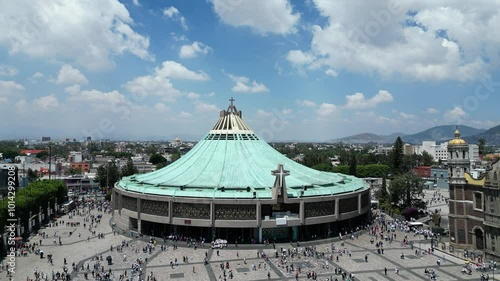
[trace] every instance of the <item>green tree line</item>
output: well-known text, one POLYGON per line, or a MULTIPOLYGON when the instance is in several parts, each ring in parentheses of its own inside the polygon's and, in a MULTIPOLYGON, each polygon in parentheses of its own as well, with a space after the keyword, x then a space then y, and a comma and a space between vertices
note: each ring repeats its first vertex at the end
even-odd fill
POLYGON ((15 209, 12 211, 15 218, 20 218, 20 223, 24 226, 27 231, 28 227, 30 211, 31 211, 33 216, 38 213, 41 206, 43 214, 44 212, 47 216, 47 207, 50 205, 52 209, 55 202, 62 204, 68 191, 66 186, 62 180, 39 180, 31 183, 27 186, 21 189, 18 189, 15 193, 15 197, 5 197, 0 202, 0 229, 4 230, 7 223, 7 219, 13 217, 9 215, 9 204, 14 198, 14 205, 15 209))
POLYGON ((390 166, 383 164, 371 164, 367 165, 355 165, 355 175, 352 170, 352 166, 346 165, 339 165, 335 167, 332 167, 330 171, 332 172, 345 174, 354 175, 361 178, 372 177, 376 177, 381 178, 387 176, 390 166))

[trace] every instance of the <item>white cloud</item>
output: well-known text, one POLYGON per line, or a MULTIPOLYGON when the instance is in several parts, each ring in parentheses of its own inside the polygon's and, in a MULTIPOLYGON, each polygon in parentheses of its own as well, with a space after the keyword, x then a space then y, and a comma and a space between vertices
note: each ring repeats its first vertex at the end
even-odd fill
POLYGON ((0 64, 0 76, 15 76, 19 72, 17 68, 13 66, 10 65, 0 64))
POLYGON ((173 40, 177 42, 181 42, 188 41, 188 39, 185 35, 181 34, 182 35, 177 35, 176 33, 172 32, 169 34, 171 35, 173 40))
POLYGON ((17 91, 23 91, 26 89, 22 85, 17 83, 14 81, 6 81, 0 80, 0 89, 2 89, 1 93, 11 93, 17 91))
POLYGON ((176 79, 193 80, 202 81, 209 80, 209 76, 207 74, 200 70, 196 72, 188 69, 181 64, 174 61, 164 61, 161 68, 155 68, 155 72, 159 75, 165 77, 176 79))
POLYGON ((316 103, 312 101, 308 100, 298 100, 295 102, 299 105, 309 107, 315 107, 316 105, 316 103))
POLYGON ((237 76, 229 74, 228 76, 232 79, 235 83, 231 90, 234 92, 247 93, 256 93, 267 92, 270 90, 262 83, 256 82, 255 80, 250 83, 250 79, 246 77, 242 76, 237 76))
POLYGON ((90 108, 95 116, 101 115, 106 118, 113 118, 117 117, 121 119, 125 119, 130 120, 131 112, 132 110, 136 110, 141 106, 134 105, 127 100, 123 94, 115 90, 108 92, 93 89, 91 90, 84 90, 69 96, 68 99, 67 108, 80 111, 83 109, 88 114, 90 108))
POLYGON ((187 112, 182 111, 179 115, 180 118, 183 119, 188 119, 192 117, 192 114, 187 112))
POLYGON ((136 6, 141 6, 141 3, 140 5, 139 0, 132 0, 133 4, 136 6))
POLYGON ((241 1, 224 0, 210 0, 213 4, 215 12, 223 23, 237 27, 249 27, 257 33, 264 34, 268 33, 285 34, 295 33, 297 31, 296 26, 300 18, 300 13, 294 13, 291 5, 288 0, 275 0, 271 1, 265 0, 241 1))
POLYGON ((40 72, 35 72, 32 76, 31 78, 36 79, 45 77, 44 76, 44 74, 40 72))
POLYGON ((305 53, 300 50, 292 50, 287 53, 286 59, 293 64, 297 65, 301 65, 310 64, 315 60, 315 56, 309 53, 305 53))
POLYGON ((268 112, 264 110, 260 109, 259 108, 256 112, 256 117, 260 118, 264 118, 265 119, 269 118, 273 116, 273 113, 272 112, 268 112))
POLYGON ((21 112, 19 111, 23 111, 27 109, 28 105, 27 101, 24 99, 22 99, 20 100, 15 103, 15 107, 16 111, 21 112))
POLYGON ((462 121, 467 117, 467 113, 460 107, 459 106, 455 106, 454 108, 446 112, 444 115, 445 120, 450 122, 456 122, 460 123, 462 121))
POLYGON ((377 106, 378 104, 382 103, 393 102, 393 96, 387 91, 383 90, 379 90, 379 91, 376 95, 369 99, 365 98, 364 94, 360 93, 356 93, 351 95, 346 95, 346 103, 344 106, 345 108, 352 109, 373 108, 377 106))
POLYGON ((77 94, 81 91, 80 86, 81 85, 76 84, 75 85, 69 86, 65 88, 64 89, 65 92, 72 95, 76 95, 77 94))
POLYGON ((50 95, 41 97, 33 100, 33 104, 35 108, 40 109, 44 111, 51 111, 59 107, 60 104, 58 98, 53 94, 50 95))
POLYGON ((322 103, 316 111, 318 118, 323 119, 325 119, 334 116, 337 112, 337 108, 334 104, 326 103, 322 103))
POLYGON ((327 75, 332 77, 336 77, 338 76, 338 72, 334 69, 332 68, 330 68, 326 70, 325 73, 327 75))
POLYGON ((152 60, 153 56, 149 53, 149 39, 133 31, 131 27, 134 23, 126 7, 117 0, 60 1, 45 1, 19 0, 17 1, 1 1, 0 8, 2 15, 0 19, 0 45, 6 46, 10 54, 24 54, 37 58, 45 58, 49 60, 71 60, 90 69, 101 70, 114 66, 113 58, 118 55, 130 53, 144 59, 152 60))
POLYGON ((198 112, 218 112, 219 110, 219 109, 216 105, 203 102, 199 100, 194 101, 195 109, 198 112))
POLYGON ((428 114, 435 114, 439 113, 439 110, 438 110, 434 108, 427 108, 426 111, 428 114))
POLYGON ((4 103, 8 102, 8 97, 11 96, 20 96, 23 91, 25 90, 24 86, 13 81, 6 81, 0 80, 0 99, 2 103, 4 103))
POLYGON ((132 80, 127 82, 123 86, 127 91, 133 94, 132 100, 136 102, 141 102, 146 98, 150 96, 158 96, 162 97, 164 101, 170 102, 174 102, 177 98, 181 96, 181 92, 174 87, 168 78, 160 75, 156 74, 137 77, 132 80))
POLYGON ((415 117, 415 115, 402 112, 399 113, 399 114, 401 118, 406 119, 414 119, 415 117))
POLYGON ((192 58, 196 57, 200 54, 204 55, 208 54, 208 52, 212 50, 210 47, 200 42, 195 42, 191 44, 184 45, 180 48, 179 55, 182 58, 192 58))
POLYGON ((72 67, 71 65, 66 64, 61 67, 61 68, 58 73, 58 76, 55 82, 55 83, 60 84, 86 84, 89 82, 88 81, 84 75, 77 69, 72 67))
POLYGON ((200 98, 200 94, 195 93, 191 92, 189 92, 186 94, 186 98, 187 97, 190 99, 196 100, 200 98))
POLYGON ((436 81, 445 80, 468 81, 479 80, 487 75, 491 66, 498 65, 500 58, 498 54, 498 42, 500 42, 500 33, 482 37, 481 34, 488 34, 500 24, 500 2, 492 1, 487 5, 478 5, 469 1, 453 1, 441 0, 428 2, 416 1, 395 2, 391 0, 372 1, 361 4, 354 4, 343 1, 313 0, 314 5, 321 15, 327 19, 327 23, 322 25, 314 25, 310 49, 303 52, 314 55, 313 64, 319 64, 339 70, 344 69, 353 72, 368 74, 375 73, 381 76, 394 78, 403 77, 421 81, 436 81))
POLYGON ((394 122, 394 119, 389 118, 382 116, 375 116, 375 121, 378 123, 390 122, 394 122))
POLYGON ((178 9, 173 6, 172 6, 168 8, 165 8, 163 12, 165 16, 166 16, 171 19, 180 23, 182 27, 186 30, 188 29, 185 19, 178 10, 178 9))
POLYGON ((140 102, 149 96, 158 96, 163 97, 163 100, 169 102, 173 102, 183 94, 174 87, 170 81, 170 79, 180 79, 200 81, 208 80, 209 79, 208 75, 201 71, 195 72, 188 69, 181 64, 173 61, 164 61, 161 67, 156 67, 153 74, 144 76, 137 77, 123 85, 124 88, 131 93, 134 94, 132 98, 135 102, 140 102))
POLYGON ((286 108, 281 111, 283 113, 281 114, 287 115, 293 113, 293 110, 291 109, 286 108))
POLYGON ((160 111, 168 111, 171 109, 168 107, 163 103, 157 103, 154 105, 155 109, 156 109, 160 111))

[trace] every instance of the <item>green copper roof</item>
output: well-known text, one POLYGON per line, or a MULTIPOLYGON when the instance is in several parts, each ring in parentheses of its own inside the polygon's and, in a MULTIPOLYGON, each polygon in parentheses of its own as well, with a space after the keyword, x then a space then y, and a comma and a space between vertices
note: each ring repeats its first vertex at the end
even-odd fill
POLYGON ((364 181, 355 177, 318 171, 302 165, 284 156, 253 133, 241 118, 241 113, 232 104, 227 111, 222 111, 221 116, 214 128, 185 155, 173 163, 157 171, 124 178, 119 182, 118 187, 127 190, 143 193, 184 197, 239 198, 252 198, 255 191, 257 198, 271 198, 271 192, 275 179, 271 172, 280 164, 291 173, 286 179, 287 192, 289 197, 297 197, 302 190, 303 196, 332 195, 366 188, 364 181))

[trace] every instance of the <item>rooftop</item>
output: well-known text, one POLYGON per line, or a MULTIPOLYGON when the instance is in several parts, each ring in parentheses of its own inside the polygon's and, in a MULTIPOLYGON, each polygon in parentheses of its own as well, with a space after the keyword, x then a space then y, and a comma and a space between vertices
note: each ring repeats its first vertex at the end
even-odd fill
POLYGON ((288 197, 332 195, 366 188, 366 184, 363 180, 350 176, 340 174, 323 172, 306 167, 290 159, 278 152, 253 132, 241 117, 242 113, 236 109, 231 98, 231 104, 228 109, 220 112, 220 117, 210 132, 185 155, 173 163, 159 170, 149 173, 124 178, 119 182, 118 187, 130 191, 151 194, 181 197, 240 198, 253 198, 255 193, 256 198, 271 198, 275 179, 271 172, 280 164, 289 172, 286 182, 288 197))

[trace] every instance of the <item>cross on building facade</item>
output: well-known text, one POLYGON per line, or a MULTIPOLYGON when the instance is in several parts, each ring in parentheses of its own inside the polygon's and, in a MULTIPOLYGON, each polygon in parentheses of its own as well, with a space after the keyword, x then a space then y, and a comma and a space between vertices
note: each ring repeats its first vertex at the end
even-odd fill
POLYGON ((286 176, 290 175, 290 172, 288 170, 284 170, 283 165, 279 164, 276 170, 273 170, 272 173, 276 178, 275 181, 274 186, 273 188, 277 191, 277 195, 281 196, 285 192, 286 188, 286 184, 285 179, 286 176))

